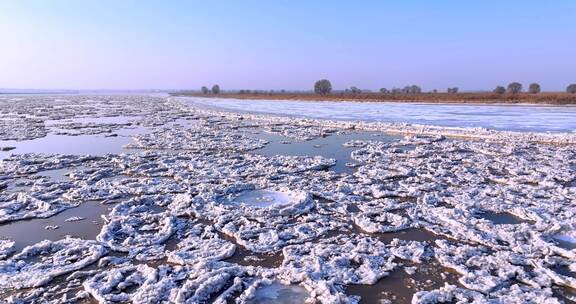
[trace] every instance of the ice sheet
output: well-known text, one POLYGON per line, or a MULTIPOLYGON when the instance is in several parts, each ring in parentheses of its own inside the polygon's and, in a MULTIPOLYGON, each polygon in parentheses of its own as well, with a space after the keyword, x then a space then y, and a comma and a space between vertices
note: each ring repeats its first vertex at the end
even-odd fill
POLYGON ((572 106, 513 105, 485 105, 429 104, 423 104, 388 102, 375 103, 371 102, 329 102, 261 100, 246 100, 207 98, 185 98, 193 104, 213 108, 243 112, 276 114, 319 119, 342 120, 354 120, 413 123, 452 127, 482 127, 500 130, 523 131, 533 131, 572 132, 576 131, 576 107, 572 106))

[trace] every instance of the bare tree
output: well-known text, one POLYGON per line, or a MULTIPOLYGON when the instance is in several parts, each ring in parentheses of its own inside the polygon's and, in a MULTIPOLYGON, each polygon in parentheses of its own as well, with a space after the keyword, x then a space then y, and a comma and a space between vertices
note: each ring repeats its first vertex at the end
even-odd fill
POLYGON ((517 94, 521 92, 522 92, 522 84, 521 84, 517 82, 513 82, 509 84, 507 88, 507 91, 512 94, 517 94))
POLYGON ((529 90, 528 88, 529 93, 533 94, 537 94, 541 92, 541 88, 539 84, 537 83, 531 83, 529 86, 529 90))
POLYGON ((452 87, 454 88, 448 88, 447 91, 449 93, 454 94, 458 93, 459 89, 456 87, 452 87))
POLYGON ((506 90, 503 86, 497 86, 494 90, 493 92, 497 94, 503 94, 507 91, 506 90))
POLYGON ((419 86, 415 85, 410 85, 412 86, 406 86, 402 89, 402 93, 407 94, 419 94, 423 91, 422 90, 419 86))
POLYGON ((421 87, 420 87, 416 85, 412 85, 409 90, 411 94, 420 94, 422 91, 421 87))
POLYGON ((354 86, 353 85, 350 89, 351 93, 355 94, 359 94, 362 93, 362 90, 354 86))
POLYGON ((325 95, 330 94, 330 93, 332 90, 332 86, 329 80, 325 79, 324 79, 317 81, 314 86, 314 91, 316 94, 325 95))
POLYGON ((213 85, 212 90, 211 88, 212 93, 216 95, 220 93, 220 89, 219 85, 215 84, 217 85, 213 85))
POLYGON ((381 91, 379 92, 385 94, 389 93, 389 90, 385 88, 382 88, 378 91, 381 91))
POLYGON ((568 86, 566 90, 567 93, 576 94, 576 84, 572 84, 568 85, 568 86))
POLYGON ((209 93, 209 89, 205 86, 202 86, 201 88, 201 92, 204 94, 208 94, 209 93))

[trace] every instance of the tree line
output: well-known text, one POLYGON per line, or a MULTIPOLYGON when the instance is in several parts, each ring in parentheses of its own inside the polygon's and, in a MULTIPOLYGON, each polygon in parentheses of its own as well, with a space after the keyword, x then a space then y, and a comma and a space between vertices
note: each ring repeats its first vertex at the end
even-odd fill
MULTIPOLYGON (((389 90, 385 88, 382 88, 378 91, 383 94, 421 94, 422 90, 420 86, 414 85, 410 85, 403 88, 393 88, 389 90)), ((512 82, 505 87, 503 86, 497 86, 492 92, 498 94, 503 94, 507 93, 512 94, 518 94, 523 92, 523 85, 518 82, 512 82)), ((326 79, 322 79, 315 82, 313 90, 315 94, 326 95, 330 94, 333 90, 331 82, 326 79)), ((211 94, 218 95, 221 91, 220 86, 216 84, 210 89, 205 86, 201 86, 201 93, 206 95, 211 94)), ((276 91, 272 90, 268 91, 250 90, 240 90, 236 92, 242 94, 251 94, 266 93, 273 94, 278 93, 285 94, 285 90, 276 91)), ((537 82, 529 84, 527 92, 531 94, 536 94, 541 93, 541 86, 537 82)), ((344 90, 345 93, 356 94, 366 93, 367 92, 353 86, 344 90)), ((566 93, 576 94, 576 84, 569 84, 566 89, 566 93)), ((455 94, 459 92, 459 88, 455 87, 447 88, 446 93, 455 94)), ((438 90, 433 90, 432 93, 438 93, 438 90)))
MULTIPOLYGON (((393 88, 389 90, 385 88, 381 88, 378 92, 385 94, 418 94, 422 93, 422 88, 416 85, 412 85, 401 88, 393 88)), ((494 93, 501 94, 507 93, 514 94, 523 93, 523 87, 521 83, 515 82, 511 82, 506 88, 503 86, 497 86, 493 91, 494 93)), ((314 93, 321 95, 326 95, 332 93, 332 86, 330 81, 326 79, 322 79, 317 81, 314 85, 314 93)), ((528 87, 528 93, 537 94, 541 92, 541 86, 537 83, 531 83, 528 87)), ((344 89, 346 93, 359 94, 363 91, 354 86, 348 89, 344 89)), ((568 93, 576 94, 576 84, 571 84, 567 86, 566 91, 568 93)), ((447 93, 455 94, 459 92, 459 88, 455 87, 451 87, 446 90, 447 93)), ((437 90, 433 90, 432 93, 437 93, 437 90)))

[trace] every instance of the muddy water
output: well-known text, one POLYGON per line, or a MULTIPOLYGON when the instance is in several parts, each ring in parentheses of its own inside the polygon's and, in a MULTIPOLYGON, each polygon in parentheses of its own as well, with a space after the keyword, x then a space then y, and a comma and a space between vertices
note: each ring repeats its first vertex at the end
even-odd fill
MULTIPOLYGON (((265 254, 254 253, 246 249, 240 245, 236 244, 236 248, 235 252, 233 256, 223 261, 227 262, 245 266, 259 266, 269 268, 276 268, 282 265, 283 259, 283 255, 281 251, 273 253, 263 253, 265 254)), ((230 241, 227 237, 226 239, 230 241)))
POLYGON ((434 242, 435 240, 446 239, 447 238, 433 233, 424 229, 420 229, 411 228, 397 232, 379 233, 373 234, 381 241, 385 243, 390 243, 394 238, 407 241, 434 242))
POLYGON ((241 265, 246 266, 259 266, 269 268, 276 268, 282 265, 283 259, 283 255, 281 251, 276 252, 272 253, 255 253, 238 244, 234 238, 223 233, 219 233, 220 237, 236 245, 236 249, 233 256, 229 258, 224 260, 224 261, 241 265))
MULTIPOLYGON (((389 300, 393 303, 407 304, 411 302, 413 296, 417 291, 428 290, 443 287, 445 283, 455 285, 459 285, 458 281, 458 274, 451 270, 442 266, 434 260, 416 264, 409 262, 391 272, 390 275, 379 280, 376 284, 370 285, 348 285, 345 292, 349 295, 356 295, 361 297, 360 303, 380 303, 384 300, 389 300), (404 266, 415 268, 415 272, 410 274, 404 270, 404 266)), ((332 231, 323 237, 327 238, 342 235, 364 235, 376 238, 387 245, 395 239, 407 241, 416 241, 433 243, 434 241, 443 239, 450 240, 447 237, 435 234, 425 229, 420 229, 410 228, 402 231, 383 233, 369 233, 362 230, 354 224, 351 224, 353 228, 349 231, 332 231)))
POLYGON ((576 289, 571 288, 567 287, 557 286, 553 286, 552 288, 554 296, 564 301, 564 303, 569 304, 576 304, 576 289))
MULTIPOLYGON (((247 249, 243 246, 237 243, 235 238, 222 232, 216 231, 218 233, 219 237, 232 243, 236 246, 234 253, 231 257, 223 260, 227 262, 245 266, 259 266, 269 268, 276 268, 282 265, 283 259, 282 251, 270 253, 255 253, 247 249)), ((194 221, 206 225, 214 225, 212 221, 206 219, 194 218, 194 221)))
POLYGON ((383 300, 389 300, 393 303, 407 304, 411 302, 413 295, 418 291, 425 290, 429 290, 441 287, 446 283, 454 285, 458 285, 456 274, 443 267, 434 261, 418 264, 408 264, 407 267, 416 267, 415 273, 410 274, 405 271, 404 267, 400 267, 391 272, 390 275, 381 279, 375 285, 348 285, 345 292, 350 295, 358 295, 362 297, 360 303, 379 303, 383 300))

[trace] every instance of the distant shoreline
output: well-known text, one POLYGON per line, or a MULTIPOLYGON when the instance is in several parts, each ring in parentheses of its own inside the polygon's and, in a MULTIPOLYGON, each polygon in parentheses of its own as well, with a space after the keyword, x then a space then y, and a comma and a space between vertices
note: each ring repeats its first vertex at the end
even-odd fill
POLYGON ((527 93, 513 94, 479 93, 437 93, 403 94, 363 93, 358 94, 344 93, 335 93, 327 95, 321 95, 310 93, 260 93, 256 94, 252 93, 248 94, 233 93, 205 94, 194 92, 174 92, 170 96, 181 97, 226 98, 235 99, 270 100, 284 100, 315 101, 319 102, 323 101, 346 102, 398 102, 421 103, 444 104, 491 104, 495 105, 499 104, 508 105, 518 104, 545 105, 576 105, 576 94, 562 93, 547 93, 531 94, 527 93))
POLYGON ((65 95, 63 94, 70 95, 79 95, 79 92, 61 91, 56 91, 52 92, 46 91, 48 92, 0 92, 0 95, 65 95))

